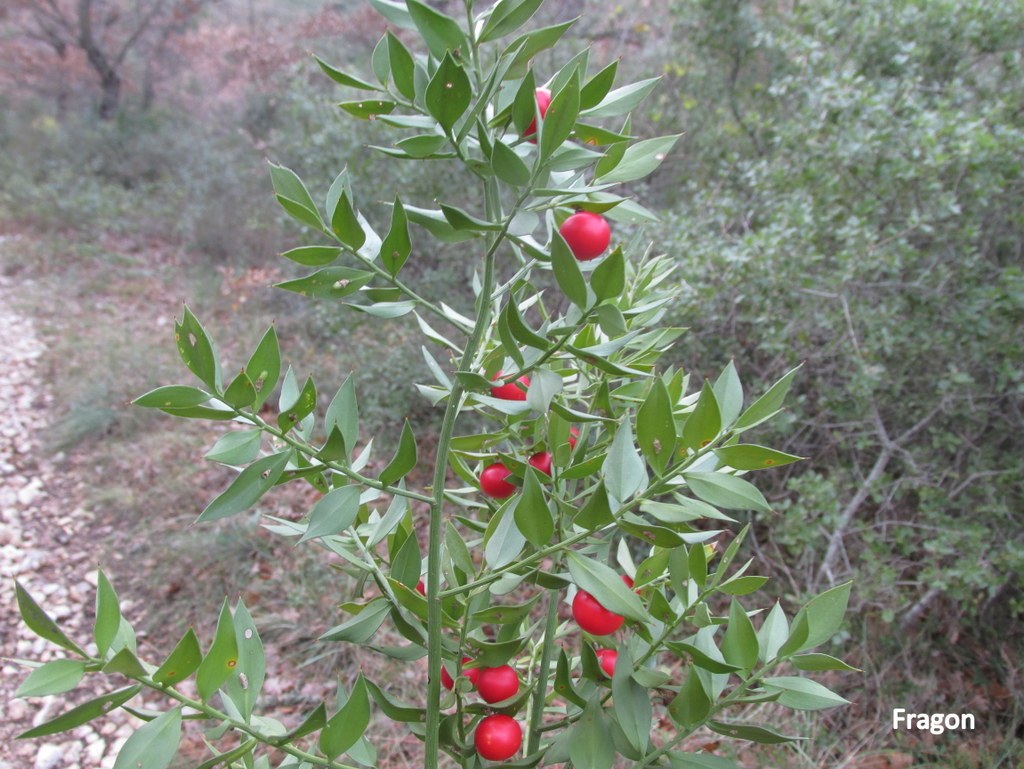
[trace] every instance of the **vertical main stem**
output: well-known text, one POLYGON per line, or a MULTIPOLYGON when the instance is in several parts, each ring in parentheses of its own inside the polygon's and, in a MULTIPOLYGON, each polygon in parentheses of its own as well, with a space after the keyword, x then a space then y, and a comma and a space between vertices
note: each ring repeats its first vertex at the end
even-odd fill
MULTIPOLYGON (((456 379, 453 384, 443 420, 438 442, 432 484, 433 501, 431 505, 428 532, 427 600, 428 606, 428 679, 425 748, 425 769, 438 769, 440 727, 440 689, 442 613, 440 597, 442 525, 444 494, 447 471, 447 457, 465 389, 456 379)), ((493 239, 485 256, 483 281, 478 300, 477 315, 473 331, 459 364, 460 368, 466 368, 472 364, 482 344, 491 321, 492 311, 492 297, 495 283, 494 268, 496 251, 507 230, 507 224, 493 239)), ((488 183, 486 193, 488 215, 493 221, 500 216, 500 195, 496 184, 488 183)))
POLYGON ((531 707, 530 721, 525 755, 531 755, 537 750, 540 736, 540 729, 543 724, 543 716, 546 703, 547 686, 554 649, 555 634, 558 624, 558 611, 560 590, 552 589, 548 593, 547 617, 536 690, 531 707))

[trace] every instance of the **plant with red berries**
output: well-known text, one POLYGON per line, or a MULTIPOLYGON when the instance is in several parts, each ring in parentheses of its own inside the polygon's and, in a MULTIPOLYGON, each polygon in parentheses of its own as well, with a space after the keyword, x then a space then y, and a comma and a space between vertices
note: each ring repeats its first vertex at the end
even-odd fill
POLYGON ((593 72, 587 51, 574 57, 539 86, 534 62, 570 28, 571 22, 519 34, 540 0, 499 0, 477 14, 468 0, 466 25, 419 0, 370 0, 404 35, 386 32, 372 58, 373 81, 317 62, 337 85, 360 92, 340 109, 397 134, 374 149, 403 160, 459 163, 479 190, 479 206, 393 199, 387 231, 371 227, 352 175, 343 169, 318 201, 294 171, 271 164, 271 182, 282 208, 311 231, 310 240, 283 255, 315 271, 279 284, 282 289, 334 301, 343 308, 423 330, 432 381, 417 388, 443 415, 426 484, 410 473, 425 461, 411 423, 384 456, 360 429, 356 387, 347 379, 328 400, 311 378, 301 381, 283 361, 273 325, 240 366, 223 367, 208 331, 186 307, 174 330, 178 353, 199 383, 158 387, 135 402, 179 417, 231 424, 206 455, 234 477, 197 518, 203 524, 257 508, 275 534, 318 546, 357 580, 336 621, 315 629, 321 642, 392 657, 403 667, 423 658, 424 694, 402 703, 362 673, 349 677, 336 703, 318 703, 293 724, 280 723, 260 709, 265 661, 257 627, 244 603, 223 604, 212 640, 204 647, 190 629, 164 659, 146 663, 112 585, 100 572, 93 639, 73 641, 19 585, 18 600, 24 622, 67 654, 33 669, 18 693, 20 697, 70 692, 86 674, 122 676, 129 684, 65 712, 21 735, 31 739, 73 728, 116 707, 127 707, 146 721, 125 744, 117 766, 165 769, 177 748, 184 718, 205 720, 214 756, 203 765, 346 769, 378 763, 366 733, 373 709, 403 724, 423 742, 423 766, 435 769, 443 752, 465 769, 520 756, 517 766, 611 767, 618 753, 638 767, 695 765, 680 748, 684 739, 702 727, 729 737, 776 744, 793 738, 732 716, 768 701, 813 712, 845 701, 801 672, 850 669, 840 660, 810 650, 828 641, 841 624, 850 585, 835 587, 795 611, 747 609, 766 579, 735 566, 748 526, 719 553, 714 546, 735 511, 771 509, 748 475, 798 458, 744 439, 748 432, 779 413, 795 369, 758 397, 749 399, 732 362, 714 379, 701 380, 661 361, 683 330, 657 326, 667 307, 679 298, 671 280, 674 262, 621 236, 654 215, 616 189, 656 171, 679 137, 635 139, 628 115, 657 84, 654 80, 615 87, 616 61, 593 72), (411 286, 402 268, 435 242, 475 242, 480 256, 476 306, 457 311, 411 286), (285 483, 309 484, 319 498, 301 519, 274 516, 260 500, 285 483), (401 646, 373 641, 384 626, 405 639, 401 646))

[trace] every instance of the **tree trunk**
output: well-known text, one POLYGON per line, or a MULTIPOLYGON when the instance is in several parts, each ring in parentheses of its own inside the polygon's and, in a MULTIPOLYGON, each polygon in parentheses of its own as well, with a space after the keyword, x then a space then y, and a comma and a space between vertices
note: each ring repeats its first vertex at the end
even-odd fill
POLYGON ((120 97, 121 80, 116 71, 111 69, 104 72, 101 77, 101 90, 102 94, 98 113, 101 120, 111 120, 116 114, 118 109, 120 97))

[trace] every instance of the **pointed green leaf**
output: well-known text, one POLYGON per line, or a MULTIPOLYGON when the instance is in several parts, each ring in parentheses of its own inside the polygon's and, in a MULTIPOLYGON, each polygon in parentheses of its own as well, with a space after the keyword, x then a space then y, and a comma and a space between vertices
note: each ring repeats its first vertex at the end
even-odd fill
POLYGON ((468 108, 472 99, 472 85, 463 67, 449 53, 445 53, 440 65, 427 86, 425 100, 430 115, 436 119, 446 134, 451 134, 453 126, 468 108))
POLYGON ((644 463, 634 445, 630 422, 627 415, 618 426, 610 448, 602 467, 602 474, 609 494, 620 503, 628 500, 647 485, 648 477, 644 463))
POLYGON ((180 707, 176 707, 138 728, 127 740, 117 755, 113 769, 165 769, 175 757, 181 737, 182 714, 180 707))
POLYGON ((621 295, 625 288, 625 259, 621 248, 617 248, 604 258, 591 275, 591 285, 599 303, 615 299, 621 295))
POLYGON ((301 179, 290 169, 273 163, 269 163, 272 184, 278 200, 288 213, 300 222, 321 230, 325 229, 323 221, 316 205, 301 179))
POLYGON ((379 479, 382 484, 391 485, 406 475, 414 469, 417 463, 417 448, 415 437, 407 419, 404 424, 398 449, 391 461, 381 473, 379 479))
POLYGON ((211 398, 210 394, 198 388, 178 385, 160 387, 148 392, 132 401, 133 404, 144 408, 172 409, 192 407, 207 403, 211 398))
POLYGON ((682 436, 683 444, 694 451, 706 446, 716 439, 721 429, 721 417, 719 408, 712 385, 705 379, 698 401, 683 426, 682 436))
POLYGON ((348 74, 328 64, 314 54, 314 58, 324 73, 338 84, 363 90, 379 91, 380 88, 356 77, 348 74))
POLYGON ((603 184, 629 182, 644 178, 657 169, 682 135, 675 135, 640 141, 626 148, 622 157, 613 170, 597 178, 595 182, 603 184))
POLYGON ((651 701, 647 690, 632 678, 633 662, 627 645, 623 643, 619 645, 617 661, 612 679, 613 706, 618 722, 630 744, 641 753, 646 753, 649 746, 653 715, 651 701))
POLYGON ((32 739, 70 730, 108 713, 133 698, 142 689, 141 685, 134 685, 96 698, 76 707, 45 723, 19 734, 17 739, 32 739))
POLYGON ((390 602, 383 598, 375 598, 357 614, 345 622, 327 631, 317 640, 326 641, 344 641, 357 644, 364 643, 374 635, 389 613, 391 608, 390 602))
POLYGON ((771 418, 780 410, 791 385, 792 381, 800 367, 798 366, 788 372, 781 378, 763 395, 748 408, 738 419, 735 426, 736 430, 746 430, 771 418))
POLYGON ((198 518, 197 523, 221 519, 242 512, 258 502, 260 498, 276 484, 293 453, 290 449, 258 460, 242 471, 224 492, 212 501, 198 518))
POLYGON ((615 761, 616 752, 610 729, 599 700, 596 695, 588 701, 583 713, 575 724, 570 728, 569 755, 574 769, 611 769, 615 761))
POLYGON ((494 143, 490 160, 492 170, 498 178, 510 185, 520 187, 527 185, 532 177, 531 170, 514 150, 499 140, 494 143))
POLYGON ((566 554, 570 573, 576 585, 590 594, 608 610, 639 622, 650 622, 651 618, 637 595, 622 582, 619 575, 606 565, 571 551, 566 554))
POLYGON ((727 662, 744 670, 751 670, 757 662, 758 654, 758 643, 756 634, 752 624, 739 602, 734 599, 730 604, 729 623, 721 643, 721 650, 727 662))
POLYGON ((661 78, 653 78, 618 88, 608 93, 597 106, 584 110, 582 116, 591 119, 613 117, 627 114, 642 102, 658 83, 661 78))
POLYGON ((258 408, 268 399, 277 383, 280 372, 280 357, 279 344, 275 328, 272 324, 265 333, 246 365, 244 370, 256 389, 257 398, 253 408, 258 408))
POLYGON ((236 409, 242 409, 253 405, 257 396, 257 392, 253 383, 243 370, 234 378, 225 391, 223 398, 224 402, 236 409))
POLYGON ((765 727, 745 724, 728 724, 714 721, 710 721, 706 724, 713 732, 737 739, 749 740, 763 744, 779 744, 805 738, 786 736, 765 727))
POLYGON ((581 90, 580 105, 581 110, 588 110, 598 105, 610 91, 614 81, 619 60, 615 59, 586 82, 581 90))
POLYGON ((220 437, 214 445, 204 456, 208 460, 231 466, 242 466, 250 463, 258 457, 261 444, 262 431, 257 429, 249 430, 236 430, 226 433, 220 437))
POLYGON ((220 390, 220 368, 216 357, 212 340, 198 320, 186 306, 183 310, 182 322, 175 322, 175 337, 179 353, 186 366, 205 384, 216 392, 220 390))
POLYGON ((770 511, 770 507, 760 491, 750 483, 738 477, 716 472, 684 472, 683 476, 693 493, 702 500, 710 504, 727 509, 745 510, 770 511))
POLYGON ((374 273, 347 267, 328 267, 305 277, 275 284, 275 287, 294 292, 306 296, 330 298, 341 298, 354 293, 370 282, 374 273))
POLYGON ((15 580, 16 596, 20 613, 24 622, 36 635, 57 645, 67 650, 75 652, 83 657, 88 656, 80 647, 66 636, 53 619, 49 617, 35 601, 19 581, 15 580))
POLYGON ((638 444, 653 469, 660 475, 674 456, 676 441, 676 431, 671 401, 667 387, 661 377, 653 377, 651 389, 637 413, 636 422, 638 444))
POLYGON ((112 586, 102 570, 99 570, 98 575, 96 602, 96 615, 94 625, 94 636, 99 656, 105 659, 120 626, 122 617, 120 610, 118 598, 112 586))
POLYGON ((315 411, 317 400, 317 393, 315 385, 311 377, 308 377, 301 390, 287 406, 283 404, 277 420, 282 432, 286 433, 315 411))
POLYGON ((501 507, 490 519, 484 539, 485 544, 484 555, 486 563, 493 569, 502 568, 515 560, 526 543, 526 539, 516 524, 513 507, 517 498, 514 497, 501 507))
POLYGON ((247 722, 250 720, 264 682, 266 669, 263 645, 252 617, 241 599, 236 604, 233 619, 238 655, 237 676, 231 677, 224 685, 224 690, 247 722))
POLYGON ((517 528, 530 543, 539 548, 544 547, 550 540, 555 528, 555 524, 536 471, 528 465, 522 492, 515 501, 515 510, 514 515, 517 528))
POLYGON ((686 730, 691 730, 702 724, 705 718, 710 714, 712 704, 695 669, 690 668, 685 681, 678 694, 668 706, 668 712, 673 721, 686 730))
POLYGON ((327 722, 320 734, 319 747, 326 757, 332 760, 349 750, 362 736, 370 721, 370 706, 366 683, 360 674, 346 703, 327 722))
POLYGON ((325 415, 325 431, 330 435, 336 426, 340 431, 344 445, 346 455, 351 455, 359 439, 359 417, 354 380, 350 374, 342 384, 329 406, 325 415))
POLYGON ((213 643, 197 669, 196 678, 196 687, 203 702, 208 701, 213 695, 236 671, 238 659, 238 650, 235 630, 231 612, 226 598, 222 605, 213 643))
POLYGON ((85 662, 80 660, 58 659, 47 663, 33 670, 31 674, 25 679, 14 694, 15 698, 43 696, 63 693, 75 688, 84 676, 85 668, 85 662))
POLYGON ((536 12, 544 0, 500 0, 493 8, 478 38, 479 43, 483 43, 498 39, 513 32, 527 22, 536 12))
POLYGON ((743 389, 734 362, 730 361, 714 384, 714 393, 720 409, 722 425, 727 428, 733 424, 741 412, 743 403, 743 389))
POLYGON ((359 488, 355 486, 342 486, 332 490, 315 504, 310 513, 308 528, 298 542, 303 542, 311 539, 339 534, 351 527, 358 516, 359 506, 359 488))
MULTIPOLYGON (((216 755, 199 765, 194 769, 214 769, 219 766, 230 767, 233 762, 248 756, 259 743, 255 738, 250 738, 233 749, 220 754, 216 755)), ((293 764, 288 766, 294 766, 298 767, 298 765, 293 764)))
POLYGON ((790 662, 799 670, 814 672, 836 670, 852 672, 861 672, 860 670, 832 656, 822 653, 809 653, 796 655, 790 658, 790 662))
POLYGON ((189 629, 172 651, 165 661, 153 675, 153 679, 156 683, 167 686, 171 686, 186 679, 198 668, 203 656, 198 639, 193 629, 189 629))
POLYGON ((586 308, 588 299, 587 286, 578 264, 569 247, 558 231, 552 233, 551 246, 551 263, 555 278, 560 288, 573 303, 582 309, 586 308))
POLYGON ((398 91, 409 100, 414 100, 416 96, 415 83, 415 64, 412 56, 401 40, 388 30, 386 34, 389 60, 392 78, 398 91))
POLYGON ((558 148, 562 147, 571 134, 579 113, 580 87, 579 73, 577 71, 563 88, 554 94, 544 117, 538 124, 540 161, 543 162, 550 158, 558 148))
POLYGON ((847 607, 853 582, 848 581, 824 592, 809 601, 799 613, 805 615, 808 627, 807 637, 800 646, 799 651, 815 647, 831 639, 841 626, 847 607))
POLYGON ((432 55, 439 60, 449 56, 451 51, 455 51, 464 47, 466 43, 465 33, 454 19, 432 8, 420 0, 406 0, 409 15, 425 41, 432 55))
POLYGON ((349 114, 357 118, 366 120, 391 113, 397 106, 395 102, 381 99, 364 99, 364 100, 341 102, 337 106, 349 114))
POLYGON ((330 213, 331 228, 334 233, 343 244, 353 251, 357 251, 366 241, 366 234, 361 225, 347 193, 342 192, 334 208, 330 213))

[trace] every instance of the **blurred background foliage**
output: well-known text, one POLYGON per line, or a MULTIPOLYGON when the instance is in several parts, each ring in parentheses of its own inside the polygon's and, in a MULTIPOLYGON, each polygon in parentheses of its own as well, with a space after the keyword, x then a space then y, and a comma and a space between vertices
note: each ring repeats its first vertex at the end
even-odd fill
MULTIPOLYGON (((808 459, 758 479, 777 511, 757 522, 750 552, 784 601, 854 576, 854 607, 842 647, 867 673, 846 678, 855 707, 828 717, 825 752, 905 747, 907 740, 882 729, 893 706, 928 712, 976 712, 986 726, 962 766, 998 766, 1019 756, 1024 690, 1021 677, 1024 551, 1024 259, 1024 3, 1019 0, 637 0, 571 0, 545 4, 539 22, 582 16, 561 58, 590 45, 592 66, 619 57, 622 80, 661 75, 663 82, 633 130, 642 137, 686 131, 674 154, 636 194, 662 218, 641 234, 675 257, 686 298, 672 320, 691 329, 678 345, 675 363, 703 379, 734 359, 751 394, 803 361, 788 415, 762 441, 808 459)), ((368 432, 394 437, 406 415, 426 434, 435 416, 411 385, 426 380, 417 329, 405 320, 384 324, 265 289, 295 272, 276 255, 304 238, 274 203, 264 160, 290 165, 321 194, 347 163, 366 216, 384 228, 393 194, 422 206, 439 196, 458 204, 470 188, 441 164, 393 162, 366 147, 391 142, 388 129, 347 119, 332 105, 343 97, 316 69, 307 52, 358 70, 385 26, 357 0, 278 4, 256 0, 199 3, 165 35, 148 32, 124 59, 118 107, 101 118, 103 92, 84 52, 45 41, 35 0, 20 0, 0 11, 0 226, 8 236, 1 269, 20 283, 22 306, 53 339, 45 370, 60 405, 50 444, 76 468, 137 469, 114 485, 92 489, 92 503, 130 521, 148 483, 147 501, 188 520, 220 481, 180 485, 197 474, 196 446, 210 445, 209 435, 123 407, 129 398, 178 376, 168 322, 185 298, 208 324, 230 360, 273 318, 297 372, 315 371, 325 387, 355 370, 368 432), (165 455, 162 475, 137 470, 145 453, 165 455)), ((421 238, 408 268, 427 295, 469 308, 473 252, 421 238)), ((916 758, 944 755, 946 736, 912 744, 916 758)), ((537 61, 539 80, 555 73, 556 61, 537 61)), ((303 574, 298 595, 322 602, 303 574)))

